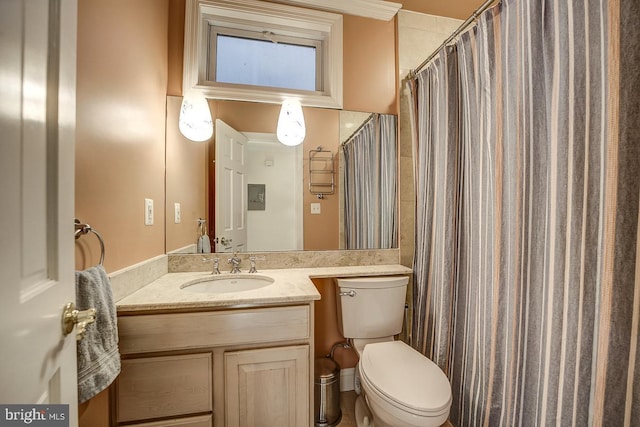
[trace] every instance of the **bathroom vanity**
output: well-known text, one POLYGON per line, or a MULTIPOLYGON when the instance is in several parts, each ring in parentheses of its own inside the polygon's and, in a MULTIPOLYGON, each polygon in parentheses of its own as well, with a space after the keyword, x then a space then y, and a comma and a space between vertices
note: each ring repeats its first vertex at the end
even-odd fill
POLYGON ((256 425, 255 420, 262 420, 268 425, 282 425, 301 426, 309 422, 310 374, 309 370, 312 344, 312 303, 289 306, 172 313, 123 315, 119 317, 120 349, 122 356, 122 372, 116 384, 116 419, 118 423, 140 422, 147 427, 146 420, 168 417, 183 417, 174 425, 189 426, 227 425, 231 426, 256 425), (217 418, 226 419, 226 423, 216 422, 217 418))
POLYGON ((260 273, 274 279, 270 285, 247 291, 210 293, 187 291, 180 286, 212 277, 209 273, 169 273, 118 302, 118 322, 122 360, 122 371, 111 392, 111 425, 212 427, 233 426, 285 426, 296 427, 313 425, 313 337, 314 301, 321 298, 310 277, 340 277, 387 274, 406 274, 408 269, 401 266, 368 266, 273 270, 260 273))

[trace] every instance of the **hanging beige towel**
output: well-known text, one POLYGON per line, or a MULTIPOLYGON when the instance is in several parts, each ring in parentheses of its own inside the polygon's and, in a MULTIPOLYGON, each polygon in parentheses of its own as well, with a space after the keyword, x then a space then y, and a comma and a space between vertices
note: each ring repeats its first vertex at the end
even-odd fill
POLYGON ((78 367, 78 401, 81 403, 91 398, 109 386, 115 379, 120 371, 120 356, 118 346, 118 339, 116 309, 108 276, 102 266, 98 265, 83 271, 76 272, 76 305, 78 310, 96 308, 96 317, 95 322, 87 326, 86 335, 77 345, 78 367))

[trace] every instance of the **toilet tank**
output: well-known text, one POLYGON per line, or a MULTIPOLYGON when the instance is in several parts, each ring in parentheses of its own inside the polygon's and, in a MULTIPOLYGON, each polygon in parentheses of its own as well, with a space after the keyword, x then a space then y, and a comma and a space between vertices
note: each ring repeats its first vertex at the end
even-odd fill
POLYGON ((409 278, 408 276, 389 276, 385 277, 343 278, 336 279, 338 323, 341 332, 345 338, 374 338, 387 337, 401 333, 402 328, 406 295, 406 290, 409 278))

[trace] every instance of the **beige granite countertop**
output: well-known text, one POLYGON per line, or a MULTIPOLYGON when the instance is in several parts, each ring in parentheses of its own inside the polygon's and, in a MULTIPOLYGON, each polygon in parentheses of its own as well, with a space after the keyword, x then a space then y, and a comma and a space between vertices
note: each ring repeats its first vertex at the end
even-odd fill
POLYGON ((250 291, 208 294, 189 292, 181 289, 181 285, 200 279, 228 277, 234 277, 234 275, 226 274, 212 276, 209 272, 192 272, 168 273, 115 303, 119 314, 156 310, 208 309, 230 307, 287 304, 306 302, 320 299, 320 295, 313 283, 311 278, 345 277, 411 274, 413 270, 400 265, 366 265, 368 266, 326 267, 291 269, 270 269, 260 270, 256 275, 271 277, 274 281, 271 285, 250 291))

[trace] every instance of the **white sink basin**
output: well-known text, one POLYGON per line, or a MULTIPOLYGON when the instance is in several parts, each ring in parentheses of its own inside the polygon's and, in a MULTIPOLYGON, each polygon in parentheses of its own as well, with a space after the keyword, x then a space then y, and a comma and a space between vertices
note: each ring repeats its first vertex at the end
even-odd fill
POLYGON ((201 278, 182 285, 181 289, 188 292, 210 294, 230 293, 247 291, 259 289, 268 286, 275 281, 271 277, 256 275, 251 275, 241 275, 201 278))

